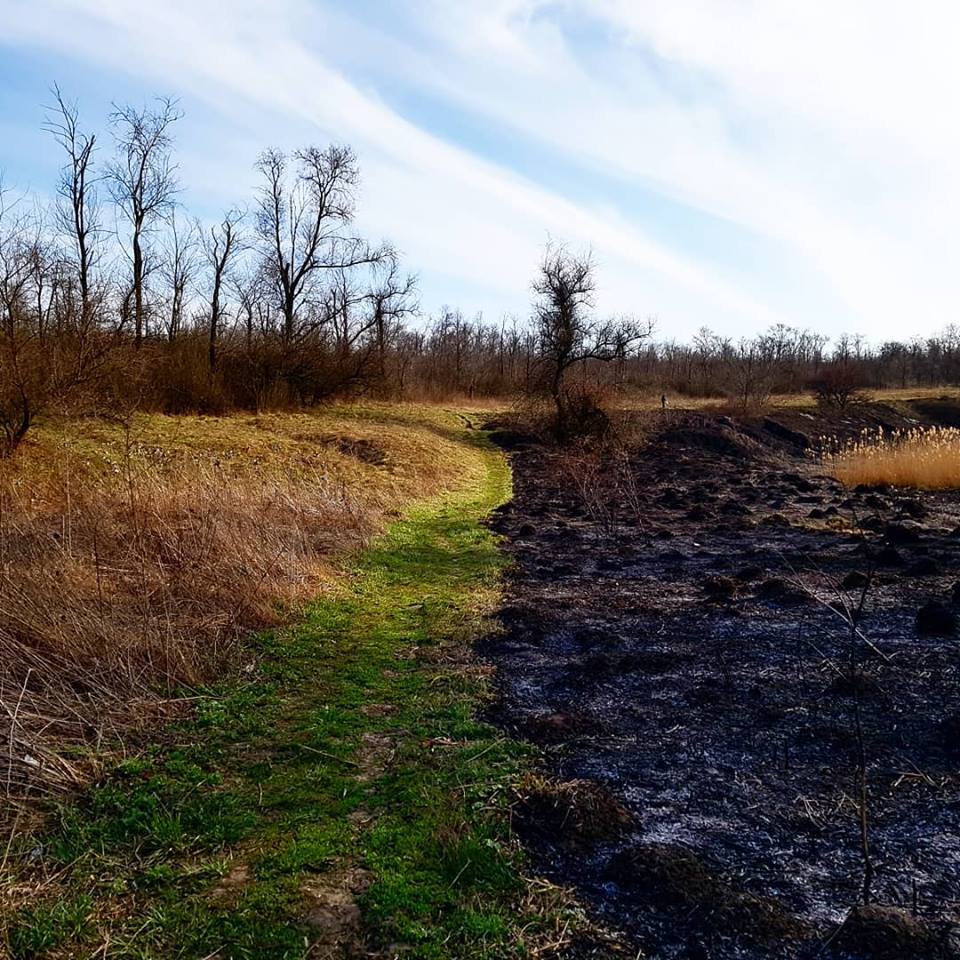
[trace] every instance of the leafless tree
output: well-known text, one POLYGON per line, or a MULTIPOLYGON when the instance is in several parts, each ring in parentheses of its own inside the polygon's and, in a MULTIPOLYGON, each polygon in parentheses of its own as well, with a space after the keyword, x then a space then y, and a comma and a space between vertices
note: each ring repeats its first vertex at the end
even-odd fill
POLYGON ((35 241, 29 219, 6 188, 0 183, 0 328, 0 428, 3 432, 0 454, 7 457, 16 448, 31 426, 36 410, 32 381, 41 375, 34 367, 31 347, 37 331, 30 329, 28 303, 35 241))
POLYGON ((264 264, 260 262, 249 265, 248 269, 227 274, 227 279, 242 317, 245 343, 248 351, 253 349, 255 337, 265 337, 273 333, 275 325, 273 306, 271 295, 271 283, 264 264))
POLYGON ((382 387, 387 383, 387 356, 389 347, 402 328, 404 318, 417 310, 416 296, 417 278, 410 274, 402 275, 396 255, 391 255, 386 260, 385 268, 372 289, 369 297, 371 306, 377 355, 377 374, 382 387))
POLYGON ((73 309, 57 300, 62 263, 43 238, 43 220, 0 185, 0 433, 0 458, 13 454, 39 414, 55 403, 66 402, 79 387, 89 383, 114 341, 112 332, 88 322, 73 309))
POLYGON ((768 402, 776 386, 777 363, 763 348, 762 344, 755 339, 742 338, 730 362, 730 376, 737 402, 741 409, 746 411, 753 407, 761 407, 768 402))
POLYGON ((223 316, 223 295, 228 273, 242 243, 241 226, 244 214, 234 208, 225 213, 220 223, 212 227, 205 233, 203 246, 205 258, 210 275, 211 287, 209 306, 209 319, 208 354, 210 371, 215 371, 217 364, 217 354, 223 316))
POLYGON ((175 166, 171 158, 172 140, 170 128, 181 116, 175 100, 158 97, 155 108, 115 107, 110 119, 115 131, 116 155, 107 172, 111 195, 130 227, 130 255, 132 270, 129 298, 132 302, 135 347, 140 347, 146 331, 145 282, 148 271, 145 248, 146 238, 156 222, 169 212, 178 189, 175 166))
POLYGON ((70 240, 76 259, 76 271, 82 323, 86 325, 92 321, 94 272, 100 256, 101 213, 93 160, 96 143, 96 135, 80 130, 78 108, 75 102, 69 102, 55 84, 52 91, 56 102, 45 120, 45 129, 50 132, 67 155, 58 186, 57 220, 59 228, 70 240))
POLYGON ((177 221, 176 211, 172 210, 168 218, 169 226, 164 239, 159 271, 168 293, 168 306, 166 322, 167 338, 169 342, 175 341, 182 331, 184 314, 190 295, 190 288, 198 270, 197 249, 197 231, 191 223, 184 225, 177 221))
POLYGON ((558 429, 562 434, 565 430, 568 410, 564 386, 566 375, 571 368, 588 360, 607 362, 624 357, 630 348, 651 334, 651 324, 641 325, 629 320, 598 321, 592 316, 595 289, 594 264, 591 255, 575 255, 565 247, 548 244, 533 284, 533 290, 537 297, 534 307, 534 317, 538 335, 540 356, 546 370, 547 388, 556 409, 558 429))
POLYGON ((283 323, 282 338, 289 345, 299 333, 298 317, 308 301, 317 294, 316 283, 323 274, 381 262, 391 252, 386 246, 374 247, 352 232, 359 172, 355 156, 349 147, 332 145, 324 149, 309 147, 297 151, 289 159, 278 150, 269 150, 260 157, 257 166, 263 178, 257 208, 257 230, 266 264, 278 298, 283 323), (291 158, 295 170, 289 170, 291 158))
POLYGON ((395 344, 396 366, 396 396, 401 400, 405 398, 409 372, 416 358, 424 354, 425 335, 419 331, 401 329, 395 344))

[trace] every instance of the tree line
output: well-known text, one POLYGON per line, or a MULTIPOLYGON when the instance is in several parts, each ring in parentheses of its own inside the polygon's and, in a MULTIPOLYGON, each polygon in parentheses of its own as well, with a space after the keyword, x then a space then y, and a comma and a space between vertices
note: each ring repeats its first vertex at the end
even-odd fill
POLYGON ((55 87, 43 126, 61 150, 62 166, 54 200, 49 204, 0 186, 0 454, 11 454, 39 414, 59 407, 100 414, 132 409, 214 412, 315 404, 333 397, 361 393, 390 399, 540 394, 553 401, 561 422, 586 389, 611 387, 729 397, 745 405, 761 403, 771 394, 813 387, 835 402, 848 402, 862 386, 956 383, 960 374, 960 331, 953 327, 936 337, 873 347, 859 337, 842 337, 828 350, 825 337, 783 326, 735 342, 704 329, 688 344, 654 341, 652 324, 623 319, 599 321, 594 315, 595 270, 591 257, 550 244, 535 274, 532 316, 491 322, 447 308, 430 318, 419 313, 417 277, 405 269, 394 246, 360 236, 355 221, 360 171, 355 153, 347 145, 309 146, 289 153, 269 148, 256 159, 257 193, 207 223, 184 210, 174 147, 181 110, 173 99, 160 98, 143 107, 115 106, 108 119, 113 141, 105 146, 82 123, 76 104, 55 87))

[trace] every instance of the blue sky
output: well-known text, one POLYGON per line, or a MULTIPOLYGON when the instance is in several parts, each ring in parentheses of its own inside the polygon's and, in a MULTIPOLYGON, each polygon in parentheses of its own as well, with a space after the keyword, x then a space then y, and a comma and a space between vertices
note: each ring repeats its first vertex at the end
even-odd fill
POLYGON ((364 171, 359 218, 367 234, 392 240, 420 279, 424 310, 450 304, 491 317, 529 314, 530 280, 547 237, 594 249, 603 312, 657 317, 660 338, 687 338, 703 324, 735 337, 781 321, 831 334, 855 330, 877 340, 925 334, 957 319, 960 289, 954 241, 960 216, 959 66, 953 50, 960 16, 951 2, 864 0, 387 0, 0 0, 0 166, 10 187, 49 192, 59 158, 41 127, 50 84, 57 82, 110 150, 105 120, 111 101, 140 103, 155 93, 179 97, 185 114, 176 131, 184 205, 203 218, 251 197, 258 151, 333 140, 353 144, 364 171))

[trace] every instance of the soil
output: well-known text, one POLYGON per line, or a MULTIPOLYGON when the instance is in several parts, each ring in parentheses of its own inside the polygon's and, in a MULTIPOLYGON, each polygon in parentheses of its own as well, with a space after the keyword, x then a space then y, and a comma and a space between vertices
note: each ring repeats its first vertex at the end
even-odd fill
POLYGON ((831 415, 795 411, 742 421, 711 414, 667 414, 647 444, 629 454, 630 497, 612 483, 604 510, 595 510, 565 468, 564 452, 510 429, 501 436, 514 465, 515 497, 493 520, 513 562, 499 631, 484 642, 481 655, 497 668, 498 699, 491 718, 506 730, 544 746, 548 779, 563 786, 559 800, 525 799, 516 818, 519 831, 547 876, 576 888, 600 921, 623 931, 646 957, 956 957, 960 938, 960 644, 956 615, 960 610, 960 493, 846 489, 823 473, 810 453, 822 435, 853 435, 865 427, 960 422, 960 407, 927 402, 925 406, 870 406, 831 415), (856 705, 860 707, 866 765, 873 908, 859 908, 864 871, 858 798, 856 705), (581 795, 613 816, 614 829, 583 828, 592 821, 568 808, 581 795))

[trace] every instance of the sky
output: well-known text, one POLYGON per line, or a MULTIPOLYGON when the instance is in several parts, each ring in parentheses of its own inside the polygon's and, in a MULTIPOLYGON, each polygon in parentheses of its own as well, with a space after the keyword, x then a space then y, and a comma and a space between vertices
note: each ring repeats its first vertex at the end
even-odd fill
POLYGON ((687 339, 702 325, 735 338, 780 322, 828 333, 858 332, 877 342, 934 332, 959 318, 960 282, 956 236, 960 217, 960 59, 955 52, 960 6, 949 0, 421 0, 0 0, 0 165, 7 187, 49 195, 56 181, 57 147, 41 127, 53 82, 78 103, 85 126, 98 132, 103 162, 112 148, 106 119, 113 103, 141 105, 154 95, 176 96, 184 113, 175 130, 183 203, 192 213, 211 220, 223 209, 250 202, 258 180, 253 166, 261 150, 338 142, 354 147, 363 170, 357 219, 368 237, 392 241, 418 279, 425 313, 450 305, 491 320, 529 317, 532 277, 547 240, 591 250, 597 263, 599 313, 656 318, 659 339, 687 339))

